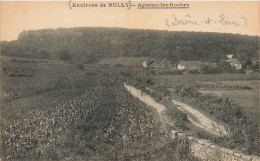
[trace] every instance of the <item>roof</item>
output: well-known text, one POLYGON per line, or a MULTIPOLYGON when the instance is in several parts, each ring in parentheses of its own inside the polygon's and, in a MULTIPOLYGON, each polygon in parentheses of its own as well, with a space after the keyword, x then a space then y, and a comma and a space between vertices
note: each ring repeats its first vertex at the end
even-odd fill
POLYGON ((201 62, 199 61, 182 61, 178 64, 182 66, 187 66, 185 67, 190 66, 200 66, 201 62))
POLYGON ((227 60, 226 61, 226 62, 231 63, 242 63, 237 60, 239 59, 229 59, 227 60))
POLYGON ((172 64, 170 63, 171 62, 165 59, 161 59, 163 60, 152 60, 149 62, 148 63, 150 68, 158 68, 156 69, 163 68, 173 68, 172 64))
POLYGON ((118 57, 114 58, 104 58, 100 60, 99 64, 108 64, 112 65, 121 64, 125 66, 142 66, 143 62, 149 58, 146 57, 118 57))
POLYGON ((201 66, 201 62, 199 61, 181 61, 178 66, 184 66, 186 70, 200 70, 201 66))

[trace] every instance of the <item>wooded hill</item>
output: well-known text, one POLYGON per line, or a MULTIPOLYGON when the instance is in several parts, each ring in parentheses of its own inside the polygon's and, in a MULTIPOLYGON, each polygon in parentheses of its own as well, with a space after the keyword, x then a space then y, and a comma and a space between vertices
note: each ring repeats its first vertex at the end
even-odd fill
POLYGON ((0 51, 2 55, 28 57, 71 60, 70 61, 85 63, 96 63, 100 58, 107 57, 117 57, 128 56, 143 57, 150 56, 156 58, 166 58, 173 63, 175 63, 181 60, 197 60, 213 62, 219 62, 222 58, 226 59, 226 54, 232 54, 242 62, 244 62, 253 58, 258 58, 259 50, 259 37, 234 34, 211 33, 195 32, 180 32, 168 31, 148 30, 134 29, 112 28, 100 28, 82 27, 80 28, 70 28, 48 29, 21 32, 17 40, 9 42, 0 42, 0 51))

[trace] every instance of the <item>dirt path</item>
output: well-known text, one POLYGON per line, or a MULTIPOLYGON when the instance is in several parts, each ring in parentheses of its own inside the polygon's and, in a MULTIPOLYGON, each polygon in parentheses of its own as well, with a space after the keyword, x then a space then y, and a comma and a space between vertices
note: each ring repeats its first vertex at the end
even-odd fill
POLYGON ((124 86, 132 95, 136 97, 141 101, 148 105, 149 106, 150 106, 156 109, 160 116, 161 114, 161 112, 165 110, 166 110, 165 106, 158 103, 151 97, 148 95, 147 95, 140 90, 135 88, 135 87, 128 85, 125 83, 124 86))
MULTIPOLYGON (((198 111, 187 105, 177 101, 173 100, 172 101, 176 106, 177 104, 177 108, 187 114, 188 116, 189 121, 196 126, 205 130, 211 133, 212 134, 220 136, 227 135, 227 133, 224 127, 225 126, 220 125, 217 123, 211 120, 204 115, 198 111)), ((135 88, 135 87, 128 85, 125 82, 124 86, 132 95, 149 106, 156 109, 159 115, 162 122, 163 122, 162 111, 166 110, 165 106, 158 103, 151 97, 140 90, 135 88)))
MULTIPOLYGON (((201 139, 196 138, 191 136, 188 136, 188 138, 191 142, 191 148, 193 155, 201 159, 202 160, 215 160, 227 160, 236 161, 240 160, 247 161, 258 161, 260 157, 253 156, 249 156, 235 151, 220 147, 214 144, 207 140, 201 139)), ((198 111, 187 105, 177 101, 173 100, 171 101, 176 105, 178 109, 186 113, 187 113, 189 119, 194 125, 199 127, 213 134, 218 135, 226 135, 226 131, 224 127, 211 120, 204 115, 198 111)), ((135 97, 149 106, 156 109, 160 116, 161 121, 163 122, 162 112, 166 110, 165 106, 158 103, 151 97, 140 90, 135 88, 135 87, 125 84, 124 83, 124 87, 135 97)), ((172 132, 174 132, 175 131, 173 129, 172 132)))
POLYGON ((151 97, 148 95, 144 93, 140 90, 135 88, 135 87, 128 85, 125 83, 124 82, 124 87, 135 97, 139 99, 139 100, 147 105, 152 108, 156 109, 157 112, 159 116, 159 118, 161 125, 161 130, 164 131, 166 130, 166 127, 165 120, 162 113, 163 111, 167 111, 166 110, 165 106, 158 103, 151 97))
POLYGON ((227 135, 226 128, 225 130, 224 126, 220 125, 214 121, 211 120, 201 113, 193 108, 187 105, 177 101, 173 100, 172 101, 176 106, 177 104, 177 108, 187 114, 188 116, 189 121, 196 126, 205 130, 213 134, 220 136, 227 135))

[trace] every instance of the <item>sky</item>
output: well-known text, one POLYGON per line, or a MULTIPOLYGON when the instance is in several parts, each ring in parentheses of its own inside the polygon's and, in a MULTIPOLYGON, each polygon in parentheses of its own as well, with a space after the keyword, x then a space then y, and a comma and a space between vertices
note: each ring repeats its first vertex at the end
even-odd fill
MULTIPOLYGON (((82 2, 71 1, 69 6, 69 1, 57 2, 52 2, 0 2, 0 41, 4 40, 9 41, 17 39, 19 33, 25 30, 33 30, 49 28, 56 28, 85 27, 119 27, 133 29, 132 28, 177 31, 199 31, 206 32, 237 33, 245 35, 256 35, 260 36, 260 2, 231 1, 227 2, 194 2, 182 1, 184 2, 171 1, 175 4, 189 4, 189 8, 182 9, 178 8, 144 9, 137 9, 139 2, 130 2, 133 6, 129 9, 125 7, 72 7, 74 3, 80 4, 84 3, 100 5, 101 2, 88 1, 82 2)), ((139 4, 149 4, 147 3, 158 4, 162 2, 145 2, 143 1, 139 4)), ((120 2, 113 2, 116 3, 127 3, 127 0, 120 2)), ((170 2, 165 2, 164 3, 169 5, 170 2)), ((108 2, 103 2, 108 6, 108 2)))

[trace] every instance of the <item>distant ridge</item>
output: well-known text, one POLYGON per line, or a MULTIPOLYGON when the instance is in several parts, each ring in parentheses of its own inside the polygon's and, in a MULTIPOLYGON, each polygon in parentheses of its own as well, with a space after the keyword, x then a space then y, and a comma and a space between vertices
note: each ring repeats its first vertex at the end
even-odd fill
POLYGON ((143 57, 166 58, 173 63, 175 63, 181 60, 199 60, 213 62, 218 62, 222 59, 226 58, 226 54, 232 54, 241 61, 245 61, 249 59, 258 57, 259 49, 259 37, 255 36, 222 33, 184 32, 157 30, 133 29, 96 27, 78 27, 74 28, 69 28, 47 29, 23 31, 19 35, 17 40, 9 42, 0 42, 0 52, 2 55, 11 56, 32 57, 41 58, 58 59, 60 53, 66 52, 72 56, 72 61, 89 63, 96 62, 102 58, 107 57, 143 57))

